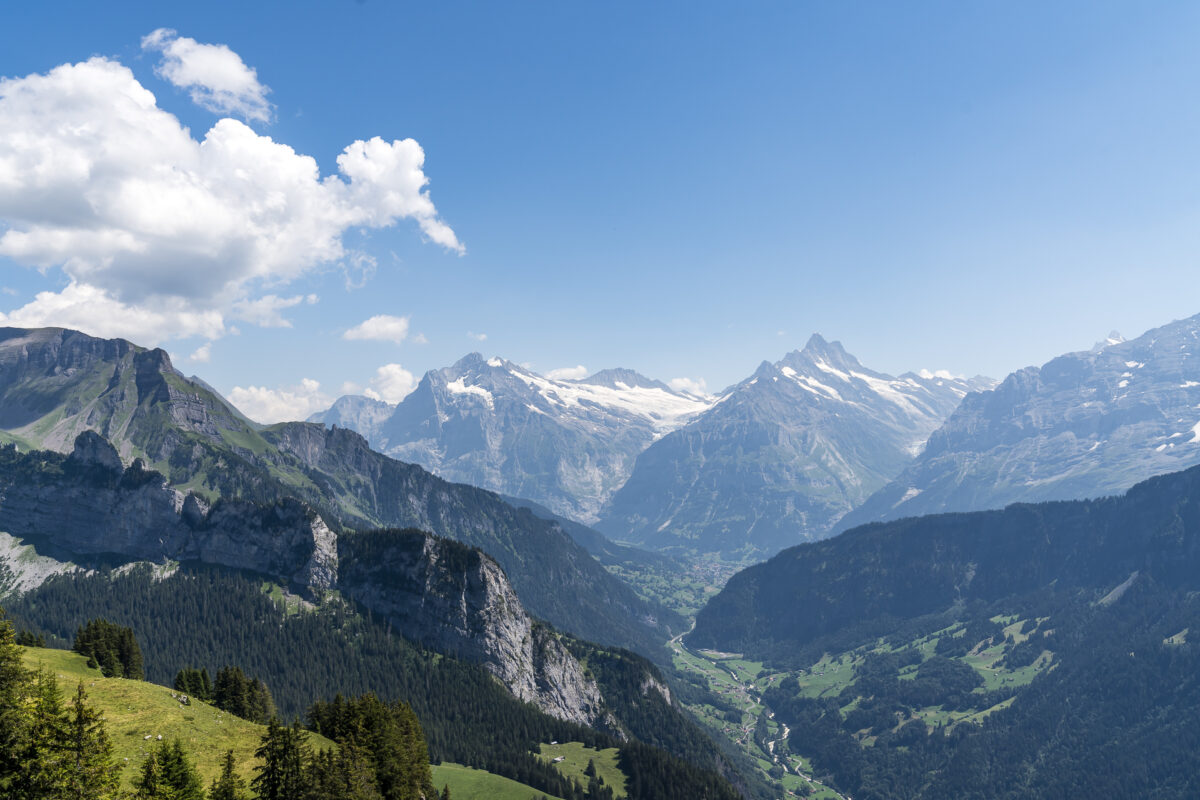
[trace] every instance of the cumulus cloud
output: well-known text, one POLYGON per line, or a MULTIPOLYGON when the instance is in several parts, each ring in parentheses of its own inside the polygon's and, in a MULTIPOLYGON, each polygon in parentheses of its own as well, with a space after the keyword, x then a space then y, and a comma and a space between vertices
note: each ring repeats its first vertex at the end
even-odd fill
POLYGON ((409 318, 386 315, 377 315, 369 318, 358 325, 344 332, 341 338, 348 340, 388 341, 398 344, 402 343, 408 335, 409 323, 409 318))
POLYGON ((259 82, 256 71, 246 65, 238 55, 225 45, 202 44, 188 37, 180 37, 173 29, 159 28, 143 38, 141 44, 144 50, 161 52, 162 58, 154 72, 179 88, 188 90, 193 101, 205 109, 221 114, 235 114, 249 120, 269 122, 271 117, 271 105, 265 98, 270 89, 259 82))
POLYGON ((211 359, 211 342, 208 342, 196 349, 188 358, 190 361, 200 363, 208 363, 211 359))
POLYGON ((488 337, 486 333, 477 333, 468 331, 467 336, 470 338, 480 342, 486 341, 488 337))
POLYGON ((708 396, 706 382, 703 378, 694 379, 682 377, 672 379, 667 383, 673 390, 690 394, 701 397, 708 396))
MULTIPOLYGON (((347 256, 341 239, 348 229, 388 227, 404 219, 415 221, 426 237, 452 251, 463 253, 462 243, 438 216, 427 190, 423 149, 413 139, 386 141, 379 137, 350 144, 337 159, 338 174, 322 177, 316 161, 230 117, 218 120, 199 142, 121 63, 97 56, 85 62, 59 66, 47 73, 0 80, 0 255, 39 269, 62 268, 69 285, 56 300, 45 293, 8 316, 35 317, 54 305, 72 305, 72 298, 86 291, 140 315, 161 315, 155 339, 191 336, 201 324, 207 337, 219 336, 226 316, 251 314, 262 300, 276 311, 255 317, 279 325, 279 289, 321 265, 336 264, 347 256)), ((88 332, 137 336, 144 330, 121 316, 88 332)), ((73 325, 73 317, 45 321, 73 325)))
POLYGON ((334 400, 321 391, 319 382, 305 377, 298 385, 276 389, 254 386, 245 387, 235 386, 228 396, 229 401, 245 415, 256 422, 267 424, 276 422, 302 420, 314 413, 328 408, 334 400))
POLYGON ((410 340, 415 344, 422 345, 428 344, 429 342, 428 338, 423 333, 419 332, 410 340))
MULTIPOLYGON (((287 298, 281 298, 272 294, 252 300, 245 300, 234 302, 232 309, 232 315, 238 319, 262 327, 273 327, 288 328, 292 327, 292 323, 282 316, 282 311, 300 304, 307 299, 303 296, 299 295, 287 298)), ((310 304, 316 302, 315 295, 308 295, 310 304)))
POLYGON ((399 364, 391 363, 379 367, 370 382, 370 387, 364 391, 364 395, 370 398, 390 403, 398 403, 416 388, 417 382, 413 374, 399 364))
POLYGON ((588 371, 584 365, 576 365, 578 366, 554 369, 546 373, 546 377, 555 380, 578 380, 587 377, 588 371))
POLYGON ((32 302, 10 313, 0 313, 0 325, 19 327, 67 327, 81 330, 104 338, 123 337, 145 346, 158 346, 168 339, 196 336, 212 339, 218 338, 226 332, 221 312, 213 310, 197 310, 181 298, 166 298, 154 307, 122 303, 103 290, 89 285, 73 282, 60 292, 45 291, 37 294, 32 302))

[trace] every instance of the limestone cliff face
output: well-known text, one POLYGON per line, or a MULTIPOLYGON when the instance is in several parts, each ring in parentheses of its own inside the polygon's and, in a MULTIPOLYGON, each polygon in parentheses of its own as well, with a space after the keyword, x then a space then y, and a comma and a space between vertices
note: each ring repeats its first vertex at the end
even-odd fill
POLYGON ((0 529, 18 537, 52 542, 55 546, 80 555, 118 555, 133 559, 164 560, 194 560, 265 573, 297 588, 317 591, 332 588, 337 578, 336 538, 318 515, 299 501, 285 500, 267 507, 240 501, 225 501, 210 509, 202 500, 170 488, 162 474, 144 469, 138 461, 124 469, 114 448, 98 434, 88 431, 78 436, 72 454, 64 460, 45 453, 45 460, 59 469, 30 469, 30 459, 9 454, 22 467, 0 470, 0 529))
POLYGON ((269 504, 222 500, 210 506, 202 498, 173 489, 160 473, 145 469, 139 461, 125 468, 115 449, 101 435, 87 431, 77 437, 70 457, 44 451, 21 454, 12 448, 0 448, 0 530, 19 539, 52 544, 56 550, 82 556, 115 555, 129 559, 195 561, 263 573, 311 596, 331 588, 390 620, 401 635, 434 649, 483 665, 517 696, 562 719, 590 725, 602 717, 603 700, 598 686, 550 628, 531 619, 498 563, 478 549, 416 530, 336 534, 314 510, 290 498, 269 504))
POLYGON ((481 663, 519 697, 562 719, 589 725, 600 717, 602 700, 598 686, 550 629, 531 620, 499 565, 480 550, 414 530, 348 534, 339 541, 340 585, 343 594, 384 615, 402 635, 434 649, 481 663))

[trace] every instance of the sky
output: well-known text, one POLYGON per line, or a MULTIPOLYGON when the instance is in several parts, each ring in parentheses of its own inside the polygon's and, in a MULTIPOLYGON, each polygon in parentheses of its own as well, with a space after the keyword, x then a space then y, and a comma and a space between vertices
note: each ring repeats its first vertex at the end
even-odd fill
POLYGON ((260 422, 303 417, 349 392, 398 401, 424 374, 475 350, 555 374, 578 375, 618 366, 714 393, 802 345, 813 332, 841 342, 868 367, 893 374, 922 368, 996 377, 1091 345, 1115 329, 1127 336, 1200 312, 1200 5, 1182 3, 1029 2, 427 3, 325 0, 281 3, 38 3, 6 8, 0 44, 0 326, 60 325, 167 349, 180 371, 201 376, 260 422))

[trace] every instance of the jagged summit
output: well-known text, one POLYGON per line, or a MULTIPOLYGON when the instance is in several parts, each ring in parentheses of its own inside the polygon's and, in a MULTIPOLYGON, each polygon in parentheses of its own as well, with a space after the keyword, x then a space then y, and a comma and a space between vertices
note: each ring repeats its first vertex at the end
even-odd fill
POLYGON ((949 511, 967 511, 1000 508, 1014 502, 1078 499, 1119 492, 1152 475, 1178 470, 1200 463, 1200 318, 1200 314, 1149 331, 1127 342, 1115 332, 1096 349, 1062 355, 1040 366, 1014 372, 992 390, 969 395, 940 429, 931 435, 927 448, 915 462, 845 519, 843 525, 949 511))
POLYGON ((909 373, 898 378, 866 368, 839 343, 814 334, 801 350, 792 351, 775 363, 763 361, 750 377, 725 391, 712 407, 651 445, 637 460, 633 473, 605 510, 598 528, 612 538, 654 548, 712 554, 732 560, 754 560, 791 544, 827 535, 834 521, 897 473, 973 386, 968 381, 909 373))
POLYGON ((677 393, 662 382, 648 378, 633 370, 621 368, 611 368, 598 371, 592 375, 574 382, 617 389, 624 388, 638 388, 657 389, 670 393, 677 393))
POLYGON ((1121 344, 1127 341, 1118 331, 1114 330, 1103 340, 1099 341, 1092 347, 1090 352, 1097 353, 1108 347, 1121 344))

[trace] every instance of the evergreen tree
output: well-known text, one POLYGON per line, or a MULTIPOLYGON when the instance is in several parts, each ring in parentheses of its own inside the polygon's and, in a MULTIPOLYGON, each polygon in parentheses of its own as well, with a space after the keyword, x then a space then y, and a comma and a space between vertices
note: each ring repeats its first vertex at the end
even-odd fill
POLYGON ((8 619, 0 617, 0 796, 11 796, 16 788, 23 770, 24 754, 29 747, 30 737, 29 722, 25 707, 27 695, 31 685, 31 673, 23 666, 20 647, 16 644, 13 626, 8 619))
POLYGON ((232 750, 226 752, 222 767, 221 775, 213 781, 208 794, 208 800, 246 800, 245 783, 241 777, 236 774, 235 767, 235 762, 232 750))
POLYGON ((23 757, 26 768, 14 796, 36 798, 61 797, 65 788, 67 763, 63 760, 68 736, 66 712, 63 706, 56 678, 52 672, 44 670, 37 673, 32 690, 32 706, 30 710, 30 739, 28 748, 23 757))
POLYGON ((304 766, 307 746, 306 735, 297 723, 290 728, 281 724, 274 716, 269 722, 261 743, 255 754, 262 762, 256 769, 257 774, 250 784, 261 800, 295 800, 302 795, 305 783, 304 766))
POLYGON ((111 743, 98 714, 86 701, 86 694, 81 680, 67 710, 63 751, 66 770, 66 783, 62 796, 64 800, 114 800, 119 797, 119 770, 113 762, 111 743))
POLYGON ((88 667, 99 667, 106 677, 123 677, 136 680, 144 680, 143 659, 142 652, 131 629, 118 626, 103 619, 93 619, 76 631, 73 649, 89 658, 88 667))

